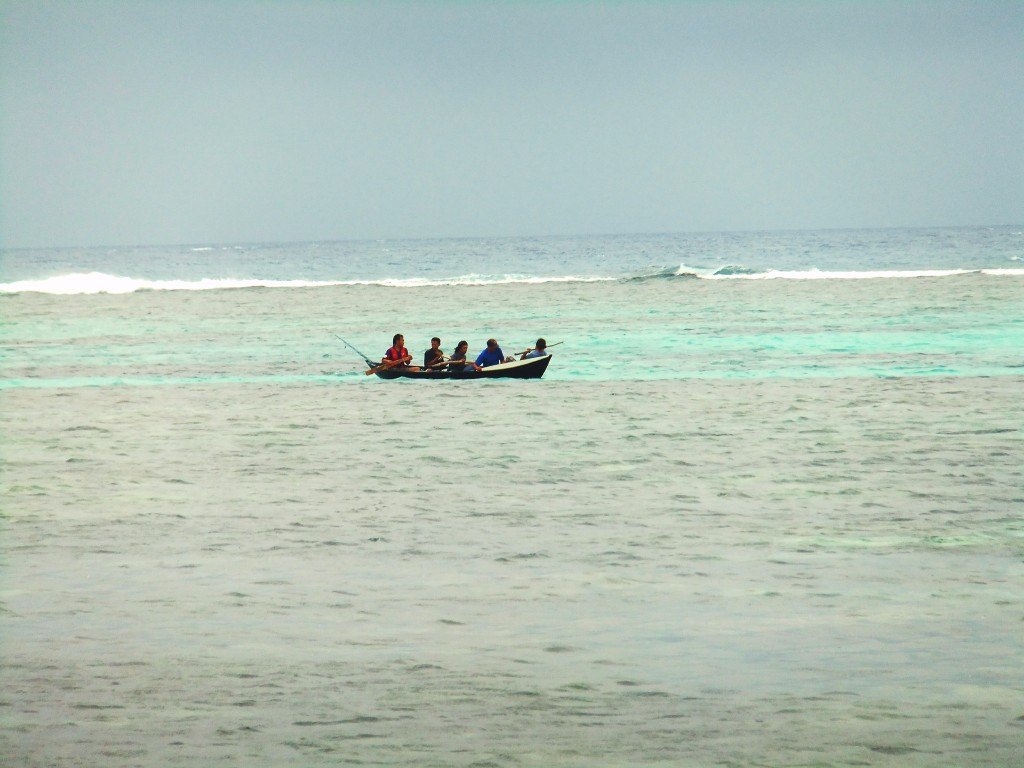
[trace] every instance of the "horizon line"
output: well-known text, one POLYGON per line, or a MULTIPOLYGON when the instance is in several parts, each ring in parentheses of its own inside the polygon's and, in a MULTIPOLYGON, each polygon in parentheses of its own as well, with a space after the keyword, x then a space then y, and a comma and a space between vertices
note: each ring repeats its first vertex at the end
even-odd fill
POLYGON ((369 237, 334 237, 322 239, 241 240, 132 243, 113 243, 38 245, 0 245, 0 252, 11 251, 142 248, 227 247, 251 247, 277 245, 312 245, 342 243, 430 242, 451 241, 599 238, 701 235, 831 232, 978 229, 993 229, 1019 226, 1024 228, 1024 223, 1010 222, 1005 223, 861 226, 795 227, 732 229, 712 229, 612 232, 527 234, 507 235, 456 235, 369 237))

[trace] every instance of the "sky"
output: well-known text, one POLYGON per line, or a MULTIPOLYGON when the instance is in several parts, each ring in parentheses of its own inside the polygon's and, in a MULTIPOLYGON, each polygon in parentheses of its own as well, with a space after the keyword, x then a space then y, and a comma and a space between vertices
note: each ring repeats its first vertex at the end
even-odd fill
POLYGON ((153 2, 0 0, 0 247, 273 242, 326 240, 1012 224, 1024 224, 1024 1, 911 1, 468 2, 153 2))

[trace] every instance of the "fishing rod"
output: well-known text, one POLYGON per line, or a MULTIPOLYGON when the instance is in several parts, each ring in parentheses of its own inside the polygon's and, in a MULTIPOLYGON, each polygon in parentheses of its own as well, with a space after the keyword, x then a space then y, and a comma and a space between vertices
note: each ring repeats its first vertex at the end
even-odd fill
POLYGON ((331 334, 341 341, 360 356, 367 364, 371 369, 380 365, 380 364, 373 361, 346 340, 333 332, 331 334))

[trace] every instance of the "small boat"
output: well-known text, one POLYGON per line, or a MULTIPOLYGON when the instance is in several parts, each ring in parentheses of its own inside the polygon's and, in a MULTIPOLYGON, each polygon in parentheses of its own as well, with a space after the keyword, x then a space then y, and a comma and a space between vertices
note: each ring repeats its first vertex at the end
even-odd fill
POLYGON ((476 371, 471 368, 464 370, 450 370, 446 368, 430 370, 424 369, 412 371, 402 368, 373 371, 380 379, 397 379, 401 378, 434 380, 449 379, 490 379, 499 378, 538 379, 542 377, 551 359, 551 354, 544 356, 497 364, 476 371))

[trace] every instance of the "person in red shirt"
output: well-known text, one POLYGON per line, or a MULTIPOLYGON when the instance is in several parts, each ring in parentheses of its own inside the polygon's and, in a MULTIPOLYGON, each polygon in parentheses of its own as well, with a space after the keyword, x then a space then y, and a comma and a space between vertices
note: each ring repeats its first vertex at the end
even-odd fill
POLYGON ((381 362, 388 368, 405 368, 409 370, 419 370, 419 367, 408 365, 413 358, 404 345, 404 336, 401 334, 395 334, 392 347, 387 350, 381 362))

